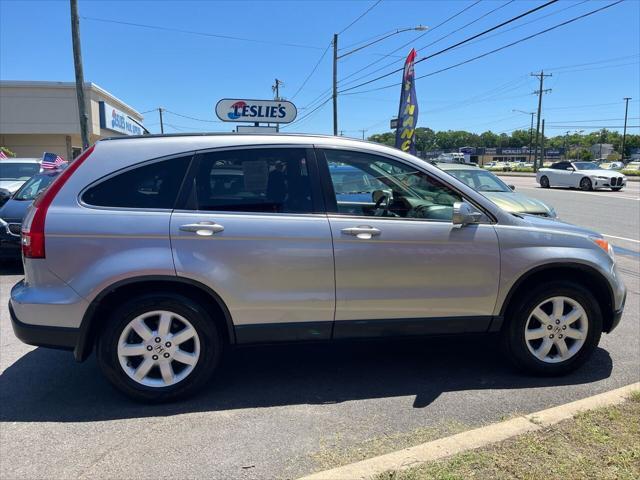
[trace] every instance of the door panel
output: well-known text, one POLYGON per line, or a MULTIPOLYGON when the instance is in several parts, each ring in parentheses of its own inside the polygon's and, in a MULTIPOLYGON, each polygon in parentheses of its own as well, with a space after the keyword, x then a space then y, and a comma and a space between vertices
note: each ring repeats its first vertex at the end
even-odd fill
POLYGON ((411 220, 329 217, 333 234, 336 269, 336 320, 390 319, 492 316, 495 304, 499 278, 499 253, 496 233, 492 225, 474 225, 458 228, 447 222, 427 222, 411 220), (358 238, 341 230, 364 225, 378 229, 380 233, 370 238, 358 238))
POLYGON ((391 158, 354 151, 338 150, 324 150, 319 157, 320 172, 323 176, 327 206, 334 244, 336 287, 336 321, 334 336, 359 336, 359 330, 380 334, 419 333, 442 333, 446 331, 486 331, 494 310, 499 282, 500 258, 497 234, 485 215, 484 223, 459 228, 452 225, 453 203, 463 199, 457 191, 413 166, 391 158), (349 170, 354 178, 356 171, 364 172, 377 180, 378 190, 366 193, 371 196, 371 202, 362 202, 359 212, 355 201, 350 204, 350 214, 345 215, 341 205, 362 194, 362 188, 348 190, 335 173, 339 168, 342 173, 349 170))
POLYGON ((178 275, 199 281, 213 289, 226 304, 234 323, 238 342, 271 341, 298 339, 325 339, 330 337, 335 305, 333 252, 330 228, 326 214, 320 212, 312 178, 316 171, 312 150, 279 147, 214 151, 197 155, 187 184, 191 186, 182 196, 183 206, 171 216, 171 241, 176 271, 178 275))

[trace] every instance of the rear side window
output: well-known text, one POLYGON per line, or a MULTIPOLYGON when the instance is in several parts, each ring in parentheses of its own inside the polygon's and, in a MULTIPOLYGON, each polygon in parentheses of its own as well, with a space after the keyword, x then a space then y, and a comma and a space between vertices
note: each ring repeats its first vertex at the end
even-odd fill
POLYGON ((313 211, 311 186, 305 149, 291 148, 266 148, 259 149, 235 150, 205 153, 200 158, 187 208, 204 211, 259 212, 272 213, 309 213, 313 211))
POLYGON ((151 163, 131 169, 111 177, 88 189, 82 197, 83 202, 92 206, 136 208, 173 209, 175 204, 180 187, 192 156, 191 155, 151 163))

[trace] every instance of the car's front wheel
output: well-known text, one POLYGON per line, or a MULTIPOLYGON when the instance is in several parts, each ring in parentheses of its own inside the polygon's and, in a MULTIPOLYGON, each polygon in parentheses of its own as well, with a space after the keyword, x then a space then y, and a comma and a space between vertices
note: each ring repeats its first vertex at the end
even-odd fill
POLYGON ((189 298, 174 294, 151 294, 132 299, 116 310, 107 322, 98 340, 97 355, 99 365, 105 375, 116 388, 134 399, 149 402, 171 401, 192 394, 206 384, 218 363, 221 349, 221 341, 214 322, 203 308, 189 298))
POLYGON ((581 190, 585 191, 589 191, 593 190, 593 188, 592 183, 590 179, 586 177, 582 178, 579 185, 580 185, 581 190))
POLYGON ((557 375, 567 373, 577 368, 585 362, 599 343, 602 330, 602 315, 598 304, 591 293, 580 285, 572 282, 554 281, 538 287, 516 300, 514 305, 509 309, 502 335, 504 349, 516 366, 532 373, 542 375, 557 375))
POLYGON ((546 176, 542 176, 540 179, 540 184, 542 188, 548 188, 550 187, 550 183, 548 177, 546 176))

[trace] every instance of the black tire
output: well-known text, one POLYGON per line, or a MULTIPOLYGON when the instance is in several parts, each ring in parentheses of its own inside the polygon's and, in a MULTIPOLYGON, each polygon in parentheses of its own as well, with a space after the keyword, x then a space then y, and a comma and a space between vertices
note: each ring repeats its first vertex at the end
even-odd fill
POLYGON ((120 391, 135 400, 150 403, 169 402, 192 395, 206 385, 218 365, 222 348, 222 341, 214 321, 202 306, 187 297, 171 293, 146 294, 132 299, 115 310, 107 321, 98 338, 97 347, 97 359, 99 367, 110 382, 120 391), (196 331, 199 339, 200 356, 192 371, 183 379, 173 385, 158 387, 142 385, 129 377, 120 364, 117 349, 119 338, 125 327, 136 317, 153 310, 164 310, 178 314, 190 322, 196 331))
POLYGON ((593 188, 592 183, 590 179, 586 177, 585 177, 581 179, 579 186, 581 190, 585 191, 589 191, 593 190, 593 188))
POLYGON ((543 176, 540 178, 540 182, 541 188, 548 188, 550 187, 550 183, 548 178, 547 176, 543 176))
POLYGON ((621 191, 620 190, 624 187, 611 187, 611 190, 615 192, 621 191))
POLYGON ((523 295, 514 299, 508 309, 501 335, 502 346, 505 353, 515 366, 521 370, 540 376, 554 376, 566 374, 576 369, 585 363, 598 345, 602 332, 602 314, 599 305, 595 300, 591 292, 579 284, 568 281, 552 281, 532 289, 523 295), (572 299, 580 304, 587 314, 588 320, 588 328, 585 341, 580 350, 566 360, 556 363, 548 363, 539 359, 528 349, 525 337, 526 323, 534 308, 546 299, 555 296, 564 296, 572 299))

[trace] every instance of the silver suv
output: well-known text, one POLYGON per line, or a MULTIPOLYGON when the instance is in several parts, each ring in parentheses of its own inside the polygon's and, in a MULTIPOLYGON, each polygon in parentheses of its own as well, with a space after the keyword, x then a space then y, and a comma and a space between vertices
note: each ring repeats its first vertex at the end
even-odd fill
POLYGON ((228 346, 261 343, 472 333, 499 333, 507 355, 517 366, 534 373, 554 375, 569 372, 585 362, 598 343, 602 332, 612 332, 622 315, 626 291, 616 270, 612 247, 596 233, 550 219, 507 213, 457 179, 415 157, 381 145, 334 137, 225 134, 117 138, 99 141, 68 167, 31 207, 21 229, 25 279, 11 289, 10 312, 16 337, 29 344, 73 350, 76 359, 83 362, 95 348, 100 369, 117 388, 132 397, 147 401, 166 401, 190 394, 205 384, 217 366, 222 350, 228 346))

